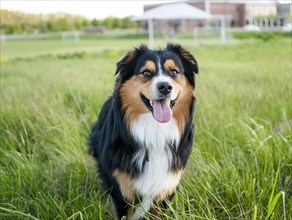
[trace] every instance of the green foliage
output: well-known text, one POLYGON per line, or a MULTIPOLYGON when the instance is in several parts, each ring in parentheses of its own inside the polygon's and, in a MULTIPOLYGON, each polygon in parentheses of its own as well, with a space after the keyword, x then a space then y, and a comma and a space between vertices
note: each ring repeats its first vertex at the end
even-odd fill
MULTIPOLYGON (((1 64, 0 147, 0 219, 113 219, 107 196, 96 173, 94 159, 87 154, 86 142, 91 125, 96 119, 103 103, 112 93, 115 78, 114 74, 116 62, 133 46, 137 46, 142 40, 122 39, 104 40, 90 40, 78 43, 49 40, 45 41, 24 41, 4 42, 1 46, 1 55, 9 58, 1 64)), ((250 41, 229 45, 215 45, 203 44, 198 46, 192 41, 180 41, 184 46, 194 54, 200 65, 200 72, 196 79, 197 110, 195 115, 196 133, 193 150, 181 185, 172 202, 169 201, 167 210, 161 210, 164 219, 291 219, 292 204, 291 151, 291 80, 290 39, 282 39, 273 44, 260 40, 250 41)), ((161 47, 165 46, 165 41, 159 41, 161 47)))
POLYGON ((94 18, 91 22, 91 25, 94 26, 98 26, 102 23, 100 21, 94 18))
POLYGON ((54 32, 67 31, 83 30, 85 27, 92 26, 103 26, 109 29, 121 28, 122 29, 130 28, 134 27, 134 23, 131 19, 131 17, 126 17, 121 19, 113 17, 109 17, 101 20, 93 19, 91 21, 81 16, 77 16, 66 14, 58 14, 38 15, 12 11, 6 10, 1 10, 1 34, 14 34, 33 33, 37 32, 38 33, 54 32))

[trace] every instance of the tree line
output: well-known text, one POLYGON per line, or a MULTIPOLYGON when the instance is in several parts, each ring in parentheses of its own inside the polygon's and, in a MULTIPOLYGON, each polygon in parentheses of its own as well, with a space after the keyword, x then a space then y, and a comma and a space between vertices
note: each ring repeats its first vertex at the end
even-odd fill
POLYGON ((113 29, 120 28, 120 29, 133 28, 135 23, 131 20, 131 17, 120 18, 112 17, 108 17, 104 19, 95 19, 95 18, 91 20, 81 16, 72 15, 68 14, 32 14, 16 11, 4 10, 0 10, 1 15, 0 32, 2 34, 15 34, 38 33, 56 32, 63 31, 81 31, 87 27, 95 27, 102 26, 108 29, 113 29))

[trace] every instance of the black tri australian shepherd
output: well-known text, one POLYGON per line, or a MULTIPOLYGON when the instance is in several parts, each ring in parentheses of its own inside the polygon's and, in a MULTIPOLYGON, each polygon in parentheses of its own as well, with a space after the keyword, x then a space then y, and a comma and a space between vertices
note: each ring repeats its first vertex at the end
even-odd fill
POLYGON ((141 219, 145 217, 145 212, 151 213, 156 216, 158 215, 157 207, 166 206, 166 200, 171 198, 183 175, 187 161, 191 152, 194 134, 193 116, 195 107, 195 73, 198 73, 198 65, 193 55, 179 45, 168 44, 165 49, 151 50, 143 45, 128 52, 124 58, 117 63, 116 75, 118 74, 113 94, 103 105, 97 123, 93 126, 89 140, 90 152, 97 160, 99 174, 106 189, 111 195, 116 214, 119 220, 125 216, 129 219, 141 219))

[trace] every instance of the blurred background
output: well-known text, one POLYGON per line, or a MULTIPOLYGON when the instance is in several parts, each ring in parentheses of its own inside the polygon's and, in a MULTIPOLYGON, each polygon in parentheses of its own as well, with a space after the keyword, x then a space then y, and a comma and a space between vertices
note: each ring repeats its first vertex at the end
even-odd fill
MULTIPOLYGON (((291 31, 291 1, 287 0, 264 0, 252 1, 248 0, 218 1, 205 0, 183 1, 70 1, 60 1, 56 2, 46 1, 7 1, 3 0, 1 4, 1 42, 6 41, 20 39, 59 39, 63 41, 77 41, 91 39, 97 39, 110 37, 137 38, 142 39, 149 35, 149 31, 156 35, 156 38, 169 39, 180 38, 199 40, 212 40, 231 41, 235 38, 245 37, 247 35, 238 33, 243 31, 266 32, 287 32, 291 31)), ((151 38, 150 45, 154 46, 151 38)))

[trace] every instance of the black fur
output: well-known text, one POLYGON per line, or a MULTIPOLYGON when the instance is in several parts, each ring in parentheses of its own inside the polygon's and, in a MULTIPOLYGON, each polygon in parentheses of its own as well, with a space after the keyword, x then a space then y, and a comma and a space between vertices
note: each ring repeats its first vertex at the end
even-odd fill
MULTIPOLYGON (((116 83, 113 95, 104 103, 97 122, 93 127, 89 139, 90 153, 97 159, 98 169, 101 178, 105 187, 110 193, 115 204, 117 213, 119 218, 127 215, 128 209, 128 202, 122 195, 117 182, 113 176, 114 169, 118 169, 127 173, 133 178, 139 175, 141 172, 135 164, 131 162, 133 156, 138 149, 142 147, 133 138, 127 128, 126 120, 124 114, 121 110, 121 98, 119 92, 121 87, 135 72, 139 61, 146 53, 148 57, 154 56, 158 54, 163 57, 165 54, 169 53, 178 59, 191 86, 194 88, 195 84, 194 74, 198 72, 198 66, 195 58, 178 45, 168 44, 165 50, 152 51, 143 45, 129 52, 122 60, 118 62, 117 67, 116 74, 119 74, 116 83)), ((194 134, 194 128, 193 117, 195 106, 195 98, 193 98, 193 102, 190 108, 190 121, 186 124, 184 133, 181 138, 178 148, 172 147, 173 151, 173 163, 171 167, 172 170, 177 170, 185 167, 191 151, 194 134)), ((145 164, 148 159, 146 154, 144 161, 145 164)))

